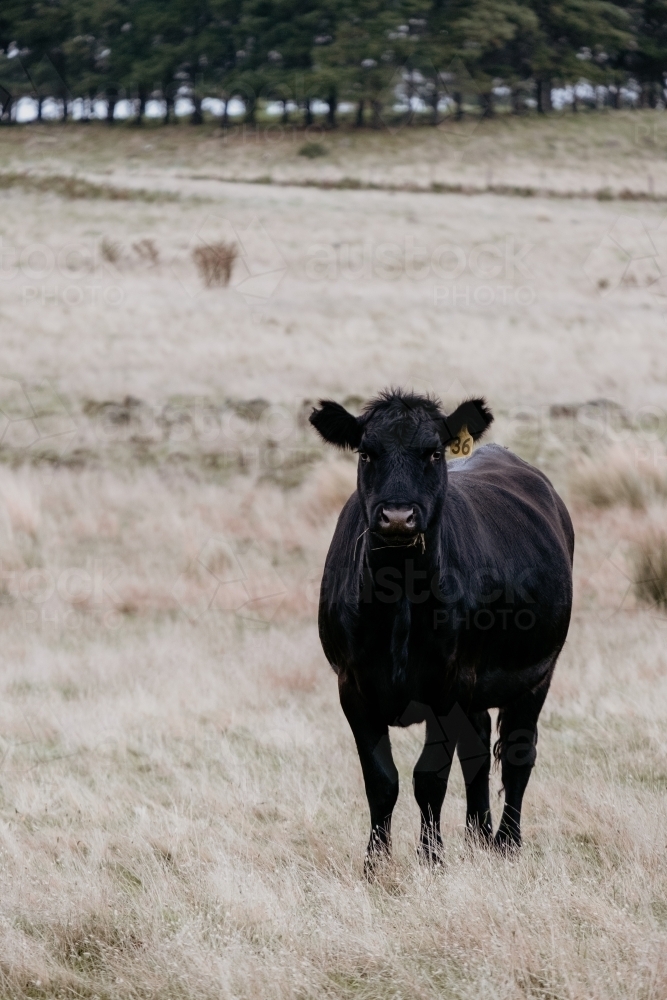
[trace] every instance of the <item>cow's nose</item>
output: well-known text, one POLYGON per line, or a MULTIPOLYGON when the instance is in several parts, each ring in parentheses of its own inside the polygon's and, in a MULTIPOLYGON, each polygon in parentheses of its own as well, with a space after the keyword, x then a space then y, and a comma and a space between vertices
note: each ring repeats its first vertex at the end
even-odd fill
POLYGON ((416 521, 414 508, 383 508, 380 517, 380 530, 388 534, 395 534, 410 535, 414 533, 416 529, 416 521))

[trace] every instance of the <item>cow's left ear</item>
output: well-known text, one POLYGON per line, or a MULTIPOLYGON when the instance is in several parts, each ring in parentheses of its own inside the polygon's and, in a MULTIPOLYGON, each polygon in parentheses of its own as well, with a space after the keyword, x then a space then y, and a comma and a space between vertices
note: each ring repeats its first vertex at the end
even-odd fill
POLYGON ((475 442, 481 437, 493 421, 493 416, 484 399, 480 398, 466 401, 459 405, 456 410, 444 418, 442 431, 444 444, 458 437, 464 426, 475 442))
POLYGON ((362 435, 362 426, 360 420, 338 403, 328 400, 320 400, 320 409, 314 409, 309 418, 310 422, 322 437, 326 441, 342 448, 355 449, 359 446, 362 435))

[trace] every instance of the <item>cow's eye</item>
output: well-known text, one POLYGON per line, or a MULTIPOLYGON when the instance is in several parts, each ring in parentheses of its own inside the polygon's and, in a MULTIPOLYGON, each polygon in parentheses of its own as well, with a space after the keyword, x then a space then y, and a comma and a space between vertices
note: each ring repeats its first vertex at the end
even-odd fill
POLYGON ((370 461, 370 457, 368 453, 364 452, 360 452, 359 455, 361 462, 365 463, 369 463, 370 461))
POLYGON ((437 451, 432 452, 430 456, 430 460, 433 462, 438 462, 441 458, 443 453, 439 450, 435 450, 437 451))

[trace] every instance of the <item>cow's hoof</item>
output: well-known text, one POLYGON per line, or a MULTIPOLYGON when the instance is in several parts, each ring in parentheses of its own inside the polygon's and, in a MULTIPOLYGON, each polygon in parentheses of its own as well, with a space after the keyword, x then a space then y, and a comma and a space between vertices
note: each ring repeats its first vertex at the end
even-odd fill
POLYGON ((381 870, 387 863, 390 857, 389 851, 385 850, 375 850, 365 854, 363 869, 365 878, 370 882, 375 881, 381 870))
POLYGON ((514 834, 500 827, 493 841, 493 847, 496 852, 506 857, 510 857, 514 856, 520 851, 521 845, 520 835, 514 834))
POLYGON ((383 841, 374 834, 372 836, 367 848, 364 860, 364 875, 370 881, 375 880, 381 868, 390 860, 391 852, 389 843, 383 841))
POLYGON ((417 848, 417 855, 418 861, 422 864, 432 866, 439 866, 444 863, 443 856, 442 841, 436 842, 430 841, 426 843, 420 843, 417 848))

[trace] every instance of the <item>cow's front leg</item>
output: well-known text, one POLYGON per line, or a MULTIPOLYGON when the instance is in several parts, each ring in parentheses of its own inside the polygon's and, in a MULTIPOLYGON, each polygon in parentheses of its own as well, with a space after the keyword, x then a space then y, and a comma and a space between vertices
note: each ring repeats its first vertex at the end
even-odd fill
POLYGON ((341 673, 339 677, 339 692, 341 705, 351 728, 356 743, 363 774, 370 812, 371 830, 364 865, 366 876, 372 877, 378 862, 389 855, 391 846, 391 817, 398 795, 399 784, 397 770, 393 761, 387 725, 379 722, 373 718, 354 683, 341 673))
POLYGON ((420 840, 418 850, 419 859, 429 863, 438 863, 441 856, 442 841, 440 829, 440 818, 451 768, 454 740, 448 740, 442 729, 440 722, 432 715, 428 715, 426 721, 425 745, 413 771, 413 785, 415 797, 420 810, 420 840))

